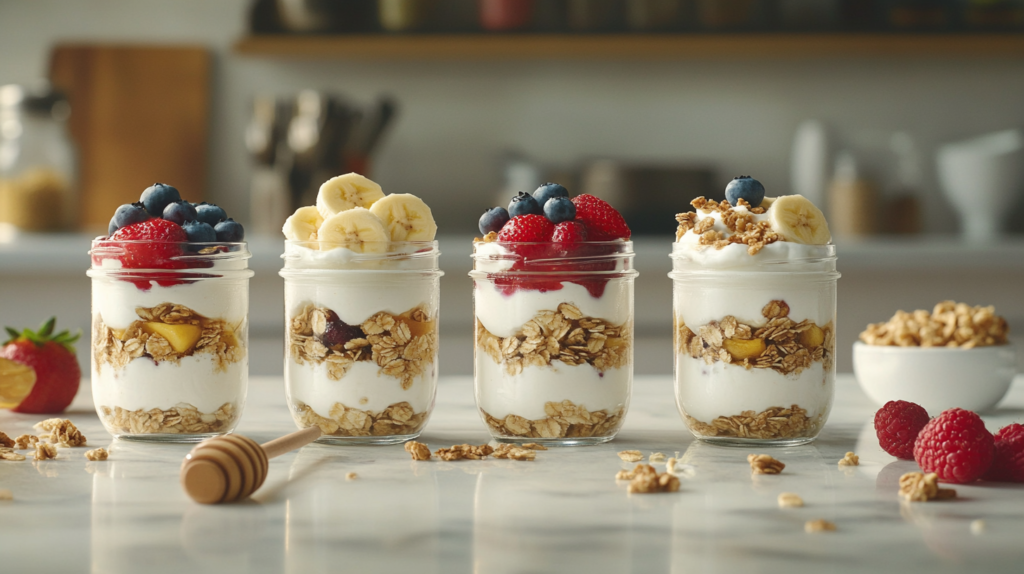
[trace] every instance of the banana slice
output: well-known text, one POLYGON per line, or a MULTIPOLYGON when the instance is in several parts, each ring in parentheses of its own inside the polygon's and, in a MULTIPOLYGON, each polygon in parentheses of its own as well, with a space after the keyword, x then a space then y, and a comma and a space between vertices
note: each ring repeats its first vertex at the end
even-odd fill
POLYGON ((317 232, 324 220, 315 206, 306 206, 298 209, 285 221, 283 228, 283 232, 287 240, 300 241, 317 241, 317 232))
POLYGON ((316 202, 316 208, 325 219, 342 212, 357 207, 368 208, 375 202, 384 197, 384 193, 378 184, 357 173, 349 173, 329 179, 320 186, 316 202))
POLYGON ((433 241, 437 230, 437 226, 432 216, 429 206, 419 198, 410 194, 391 194, 375 202, 368 210, 381 220, 388 231, 392 241, 400 242, 405 241, 433 241))
POLYGON ((766 209, 770 208, 777 198, 765 196, 759 206, 766 209))
POLYGON ((822 213, 811 201, 800 195, 792 195, 777 197, 767 212, 769 222, 772 229, 787 241, 804 244, 817 245, 823 245, 831 242, 831 236, 826 219, 822 213))
POLYGON ((317 236, 321 244, 321 249, 332 249, 338 247, 344 247, 353 251, 364 253, 382 253, 387 251, 389 247, 389 236, 381 220, 367 209, 360 207, 355 207, 326 218, 318 230, 317 236))

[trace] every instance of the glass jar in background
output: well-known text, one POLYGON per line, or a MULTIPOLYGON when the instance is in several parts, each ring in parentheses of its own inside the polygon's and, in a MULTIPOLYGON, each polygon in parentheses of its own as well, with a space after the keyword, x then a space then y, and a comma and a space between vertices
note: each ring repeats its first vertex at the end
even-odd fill
POLYGON ((623 24, 623 6, 620 0, 567 0, 567 24, 569 29, 574 32, 604 32, 621 29, 623 24))
POLYGON ((474 269, 470 274, 474 282, 475 341, 474 346, 474 373, 476 404, 494 439, 500 442, 535 442, 557 446, 596 444, 612 440, 621 426, 630 400, 633 369, 634 280, 637 274, 632 265, 634 255, 631 241, 587 242, 573 245, 568 252, 558 243, 519 243, 478 241, 474 245, 474 269))
POLYGON ((378 14, 381 27, 385 30, 391 32, 406 32, 419 30, 425 27, 433 14, 437 4, 436 0, 378 0, 378 14))
POLYGON ((883 10, 883 20, 889 28, 897 30, 917 30, 921 31, 946 29, 952 23, 950 0, 885 0, 883 10))
POLYGON ((527 29, 531 26, 534 14, 534 0, 479 0, 480 20, 482 28, 488 31, 518 31, 527 29))
POLYGON ((836 250, 834 245, 796 245, 788 257, 767 259, 758 264, 735 266, 726 258, 719 268, 694 257, 691 247, 678 242, 673 244, 673 273, 675 374, 676 402, 685 425, 697 439, 729 445, 793 445, 811 442, 824 426, 833 402, 835 378, 836 270, 836 250))
POLYGON ((77 202, 77 168, 75 148, 68 134, 66 121, 70 115, 70 107, 64 96, 48 87, 36 90, 13 84, 0 87, 0 222, 25 231, 53 231, 70 230, 76 226, 77 202))
POLYGON ((678 30, 682 21, 683 0, 626 0, 625 13, 628 30, 640 32, 658 32, 678 30))
POLYGON ((966 28, 974 30, 1018 30, 1024 27, 1024 0, 959 0, 962 22, 966 28))

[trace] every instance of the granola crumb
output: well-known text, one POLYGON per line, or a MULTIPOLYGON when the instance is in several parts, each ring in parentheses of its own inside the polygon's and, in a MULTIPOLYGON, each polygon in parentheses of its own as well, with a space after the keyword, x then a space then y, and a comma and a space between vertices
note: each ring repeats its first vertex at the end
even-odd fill
POLYGON ((91 461, 103 461, 108 459, 109 455, 108 451, 103 448, 92 449, 84 453, 85 458, 91 461))
POLYGON ((14 500, 13 493, 10 489, 0 489, 0 501, 10 501, 14 500))
POLYGON ((405 443, 404 448, 411 456, 412 460, 419 461, 423 461, 430 460, 431 454, 429 448, 426 444, 415 441, 409 441, 405 443))
POLYGON ((651 454, 648 458, 650 463, 660 463, 665 462, 666 458, 665 454, 658 452, 656 452, 651 454))
POLYGON ((838 461, 838 466, 842 467, 845 466, 859 466, 859 456, 852 452, 847 452, 844 457, 844 458, 838 461))
POLYGON ((57 448, 52 444, 43 443, 39 442, 36 446, 34 455, 34 459, 38 461, 43 460, 53 459, 57 458, 57 448))
POLYGON ((16 437, 14 448, 18 450, 34 449, 34 445, 41 439, 34 435, 24 434, 16 437))
POLYGON ((511 444, 501 444, 493 451, 492 455, 494 458, 505 459, 510 459, 520 461, 533 461, 536 457, 536 451, 531 449, 521 447, 511 444))
POLYGON ((910 472, 901 476, 899 480, 899 495, 909 502, 925 502, 935 500, 951 499, 956 497, 956 489, 939 488, 937 474, 933 473, 910 472))
POLYGON ((769 455, 761 454, 749 454, 747 458, 749 464, 752 470, 753 474, 780 474, 785 467, 785 464, 769 455))
POLYGON ((34 428, 49 432, 49 441, 54 444, 61 447, 73 447, 84 446, 86 443, 86 438, 69 419, 51 418, 35 424, 34 428))
POLYGON ((10 438, 7 434, 0 430, 0 446, 11 448, 15 447, 16 441, 10 438))
POLYGON ((622 460, 626 462, 637 462, 643 460, 644 456, 643 456, 641 451, 637 450, 625 450, 617 453, 618 457, 622 460))
POLYGON ((986 529, 986 525, 985 521, 980 519, 975 519, 970 524, 970 529, 971 533, 975 535, 979 535, 983 533, 986 529))
POLYGON ((640 494, 670 492, 675 492, 679 490, 680 482, 677 477, 667 472, 659 474, 652 465, 644 464, 638 464, 633 471, 619 471, 616 475, 616 480, 631 480, 627 490, 628 494, 640 494))
POLYGON ((532 442, 530 443, 525 443, 520 446, 526 449, 546 451, 548 448, 541 444, 532 442))
POLYGON ((795 493, 785 492, 779 494, 777 499, 779 508, 786 508, 803 507, 804 503, 803 499, 795 493))
POLYGON ((672 474, 676 474, 676 470, 675 466, 678 460, 676 457, 669 457, 665 463, 666 468, 666 472, 672 474))
POLYGON ((462 459, 475 460, 481 460, 494 452, 494 448, 486 444, 475 446, 467 444, 455 445, 449 448, 438 449, 434 454, 444 461, 453 461, 462 459))
POLYGON ((346 480, 350 481, 355 480, 359 477, 358 476, 357 473, 353 472, 348 472, 345 476, 346 480))
POLYGON ((828 520, 821 519, 811 521, 807 521, 804 526, 805 531, 806 533, 829 532, 836 531, 836 525, 828 520))
POLYGON ((0 460, 15 461, 22 461, 27 460, 25 456, 15 452, 9 448, 5 447, 0 448, 0 460))

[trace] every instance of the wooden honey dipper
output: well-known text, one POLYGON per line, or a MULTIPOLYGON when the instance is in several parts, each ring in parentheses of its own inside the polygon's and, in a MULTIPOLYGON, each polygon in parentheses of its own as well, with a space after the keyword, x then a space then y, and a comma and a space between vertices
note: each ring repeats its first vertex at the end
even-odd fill
POLYGON ((195 446, 183 461, 180 478, 184 490, 195 501, 204 504, 212 504, 237 501, 248 497, 260 488, 266 478, 270 459, 310 443, 321 436, 320 427, 312 426, 260 445, 245 436, 234 434, 208 439, 195 446))

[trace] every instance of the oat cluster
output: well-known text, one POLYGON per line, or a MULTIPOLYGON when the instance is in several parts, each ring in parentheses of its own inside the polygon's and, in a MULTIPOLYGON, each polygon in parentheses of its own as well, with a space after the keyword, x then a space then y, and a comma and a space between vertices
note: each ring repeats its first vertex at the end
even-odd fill
POLYGON ((299 364, 326 364, 328 377, 332 380, 341 380, 356 361, 372 361, 380 367, 380 374, 399 379, 404 390, 410 388, 416 378, 428 372, 436 357, 438 348, 436 321, 430 318, 425 308, 419 307, 398 315, 385 312, 378 312, 361 324, 360 328, 365 336, 347 341, 342 347, 330 348, 324 345, 321 338, 327 327, 327 317, 333 312, 329 309, 307 304, 289 320, 288 354, 299 364))
POLYGON ((13 461, 22 461, 27 460, 25 456, 18 453, 14 452, 12 448, 8 447, 4 447, 0 446, 0 460, 13 461))
POLYGON ((680 481, 676 476, 668 472, 659 474, 653 466, 646 464, 639 464, 631 471, 620 470, 615 477, 615 481, 626 480, 630 481, 627 492, 631 494, 640 494, 670 492, 677 492, 680 487, 680 481))
POLYGON ((57 449, 55 445, 41 442, 35 445, 34 460, 40 461, 43 460, 53 459, 57 458, 57 449))
POLYGON ((740 199, 737 206, 745 209, 737 210, 724 200, 720 202, 711 201, 699 196, 690 203, 707 216, 719 211, 723 223, 731 234, 727 235, 713 229, 716 220, 712 217, 706 217, 698 221, 696 212, 677 213, 676 218, 679 224, 676 235, 676 241, 680 240, 687 232, 692 231, 699 236, 699 245, 712 246, 717 250, 732 244, 745 244, 749 255, 755 255, 768 244, 784 240, 779 234, 772 230, 768 221, 756 221, 753 215, 765 214, 765 209, 761 207, 752 208, 745 200, 740 199))
POLYGON ((785 492, 779 494, 777 500, 779 508, 788 508, 803 507, 804 503, 803 499, 798 494, 794 493, 785 492))
POLYGON ((317 425, 324 435, 339 436, 375 436, 408 435, 418 432, 424 425, 428 417, 428 412, 415 413, 410 403, 404 401, 390 405, 382 411, 376 412, 349 407, 339 402, 334 403, 326 417, 317 413, 308 405, 298 401, 293 407, 293 419, 302 428, 317 425))
POLYGON ((753 474, 780 474, 785 467, 785 464, 769 455, 761 454, 749 454, 747 460, 750 465, 753 474))
POLYGON ((522 373, 525 368, 531 366, 544 367, 557 360, 571 366, 588 364, 600 371, 626 366, 630 363, 632 335, 628 322, 621 325, 614 325, 602 319, 584 316, 576 305, 562 302, 555 311, 542 311, 524 325, 516 335, 503 338, 491 334, 478 319, 477 324, 477 348, 482 350, 497 363, 504 366, 506 373, 512 376, 522 373))
POLYGON ((67 419, 51 418, 35 424, 34 427, 45 432, 49 432, 48 440, 53 444, 62 447, 73 447, 84 446, 86 443, 86 438, 77 428, 72 421, 67 419))
POLYGON ((429 448, 426 444, 415 441, 407 441, 404 446, 405 451, 409 453, 413 461, 425 461, 431 459, 431 452, 429 448))
POLYGON ((845 466, 859 466, 859 456, 852 452, 847 452, 844 457, 844 458, 838 461, 838 466, 842 467, 845 466))
POLYGON ((40 441, 39 437, 34 435, 24 434, 17 437, 15 440, 14 448, 20 450, 34 449, 34 445, 40 441))
POLYGON ((1004 345, 1008 343, 1009 328, 1006 319, 995 314, 993 306, 981 307, 946 300, 937 304, 930 313, 924 309, 909 313, 899 310, 888 322, 871 324, 860 335, 860 340, 867 344, 878 346, 927 347, 956 347, 966 349, 983 346, 1004 345))
POLYGON ((85 458, 91 461, 104 461, 108 459, 109 455, 108 451, 103 448, 92 449, 84 453, 85 458))
POLYGON ((642 461, 644 457, 641 451, 637 450, 624 450, 617 453, 618 457, 622 460, 626 462, 637 462, 642 461))
POLYGON ((493 458, 504 459, 508 459, 520 461, 533 461, 536 457, 536 450, 526 447, 526 445, 520 446, 512 444, 499 444, 492 454, 493 458))
POLYGON ((686 417, 689 428, 701 436, 714 437, 730 437, 766 439, 812 436, 820 429, 822 422, 820 415, 813 418, 807 417, 807 411, 796 404, 788 408, 772 407, 761 412, 745 411, 738 415, 717 417, 709 423, 702 422, 688 415, 686 417))
POLYGON ((442 448, 437 450, 434 454, 443 461, 452 461, 464 459, 473 460, 482 460, 494 452, 494 449, 489 445, 485 444, 477 446, 467 444, 455 445, 449 448, 442 448))
POLYGON ((213 434, 226 432, 240 416, 234 404, 226 403, 212 413, 202 413, 193 405, 186 403, 179 403, 166 411, 158 408, 130 410, 119 407, 100 406, 104 424, 116 434, 213 434))
POLYGON ((920 472, 910 472, 901 476, 899 480, 899 495, 909 502, 922 502, 955 498, 957 490, 938 487, 938 476, 934 473, 925 474, 920 472))
POLYGON ((537 438, 592 437, 613 435, 622 422, 622 408, 610 413, 604 410, 596 411, 589 411, 583 406, 575 405, 572 401, 567 400, 560 402, 545 402, 545 412, 548 416, 543 419, 531 420, 511 413, 502 419, 495 418, 485 411, 481 410, 486 422, 492 431, 502 436, 537 438))
POLYGON ((811 366, 813 362, 821 362, 826 373, 831 370, 834 357, 835 335, 832 323, 820 326, 807 319, 798 323, 788 317, 790 309, 784 300, 772 300, 761 310, 766 322, 762 327, 742 323, 732 316, 726 316, 720 321, 713 321, 699 327, 696 334, 687 326, 681 318, 677 318, 676 347, 679 353, 702 359, 709 365, 717 361, 747 368, 771 369, 782 374, 799 373, 811 366))
POLYGON ((166 302, 152 308, 136 307, 136 314, 140 319, 131 323, 127 329, 115 330, 106 325, 99 314, 94 315, 93 324, 92 352, 98 369, 109 364, 115 371, 123 369, 130 361, 144 357, 157 362, 178 363, 183 357, 201 354, 210 354, 215 358, 217 372, 224 372, 230 364, 241 361, 247 355, 244 343, 233 327, 223 320, 207 318, 184 306, 166 302), (145 332, 145 323, 161 323, 169 325, 193 325, 200 328, 200 336, 192 348, 181 352, 176 352, 169 341, 159 334, 145 332))
POLYGON ((666 455, 660 452, 656 452, 651 454, 648 458, 650 463, 659 463, 666 462, 666 455))
POLYGON ((821 519, 805 522, 805 532, 810 533, 827 532, 836 531, 836 525, 829 521, 821 519))
POLYGON ((0 447, 13 448, 16 444, 14 439, 12 439, 4 432, 0 431, 0 447))

